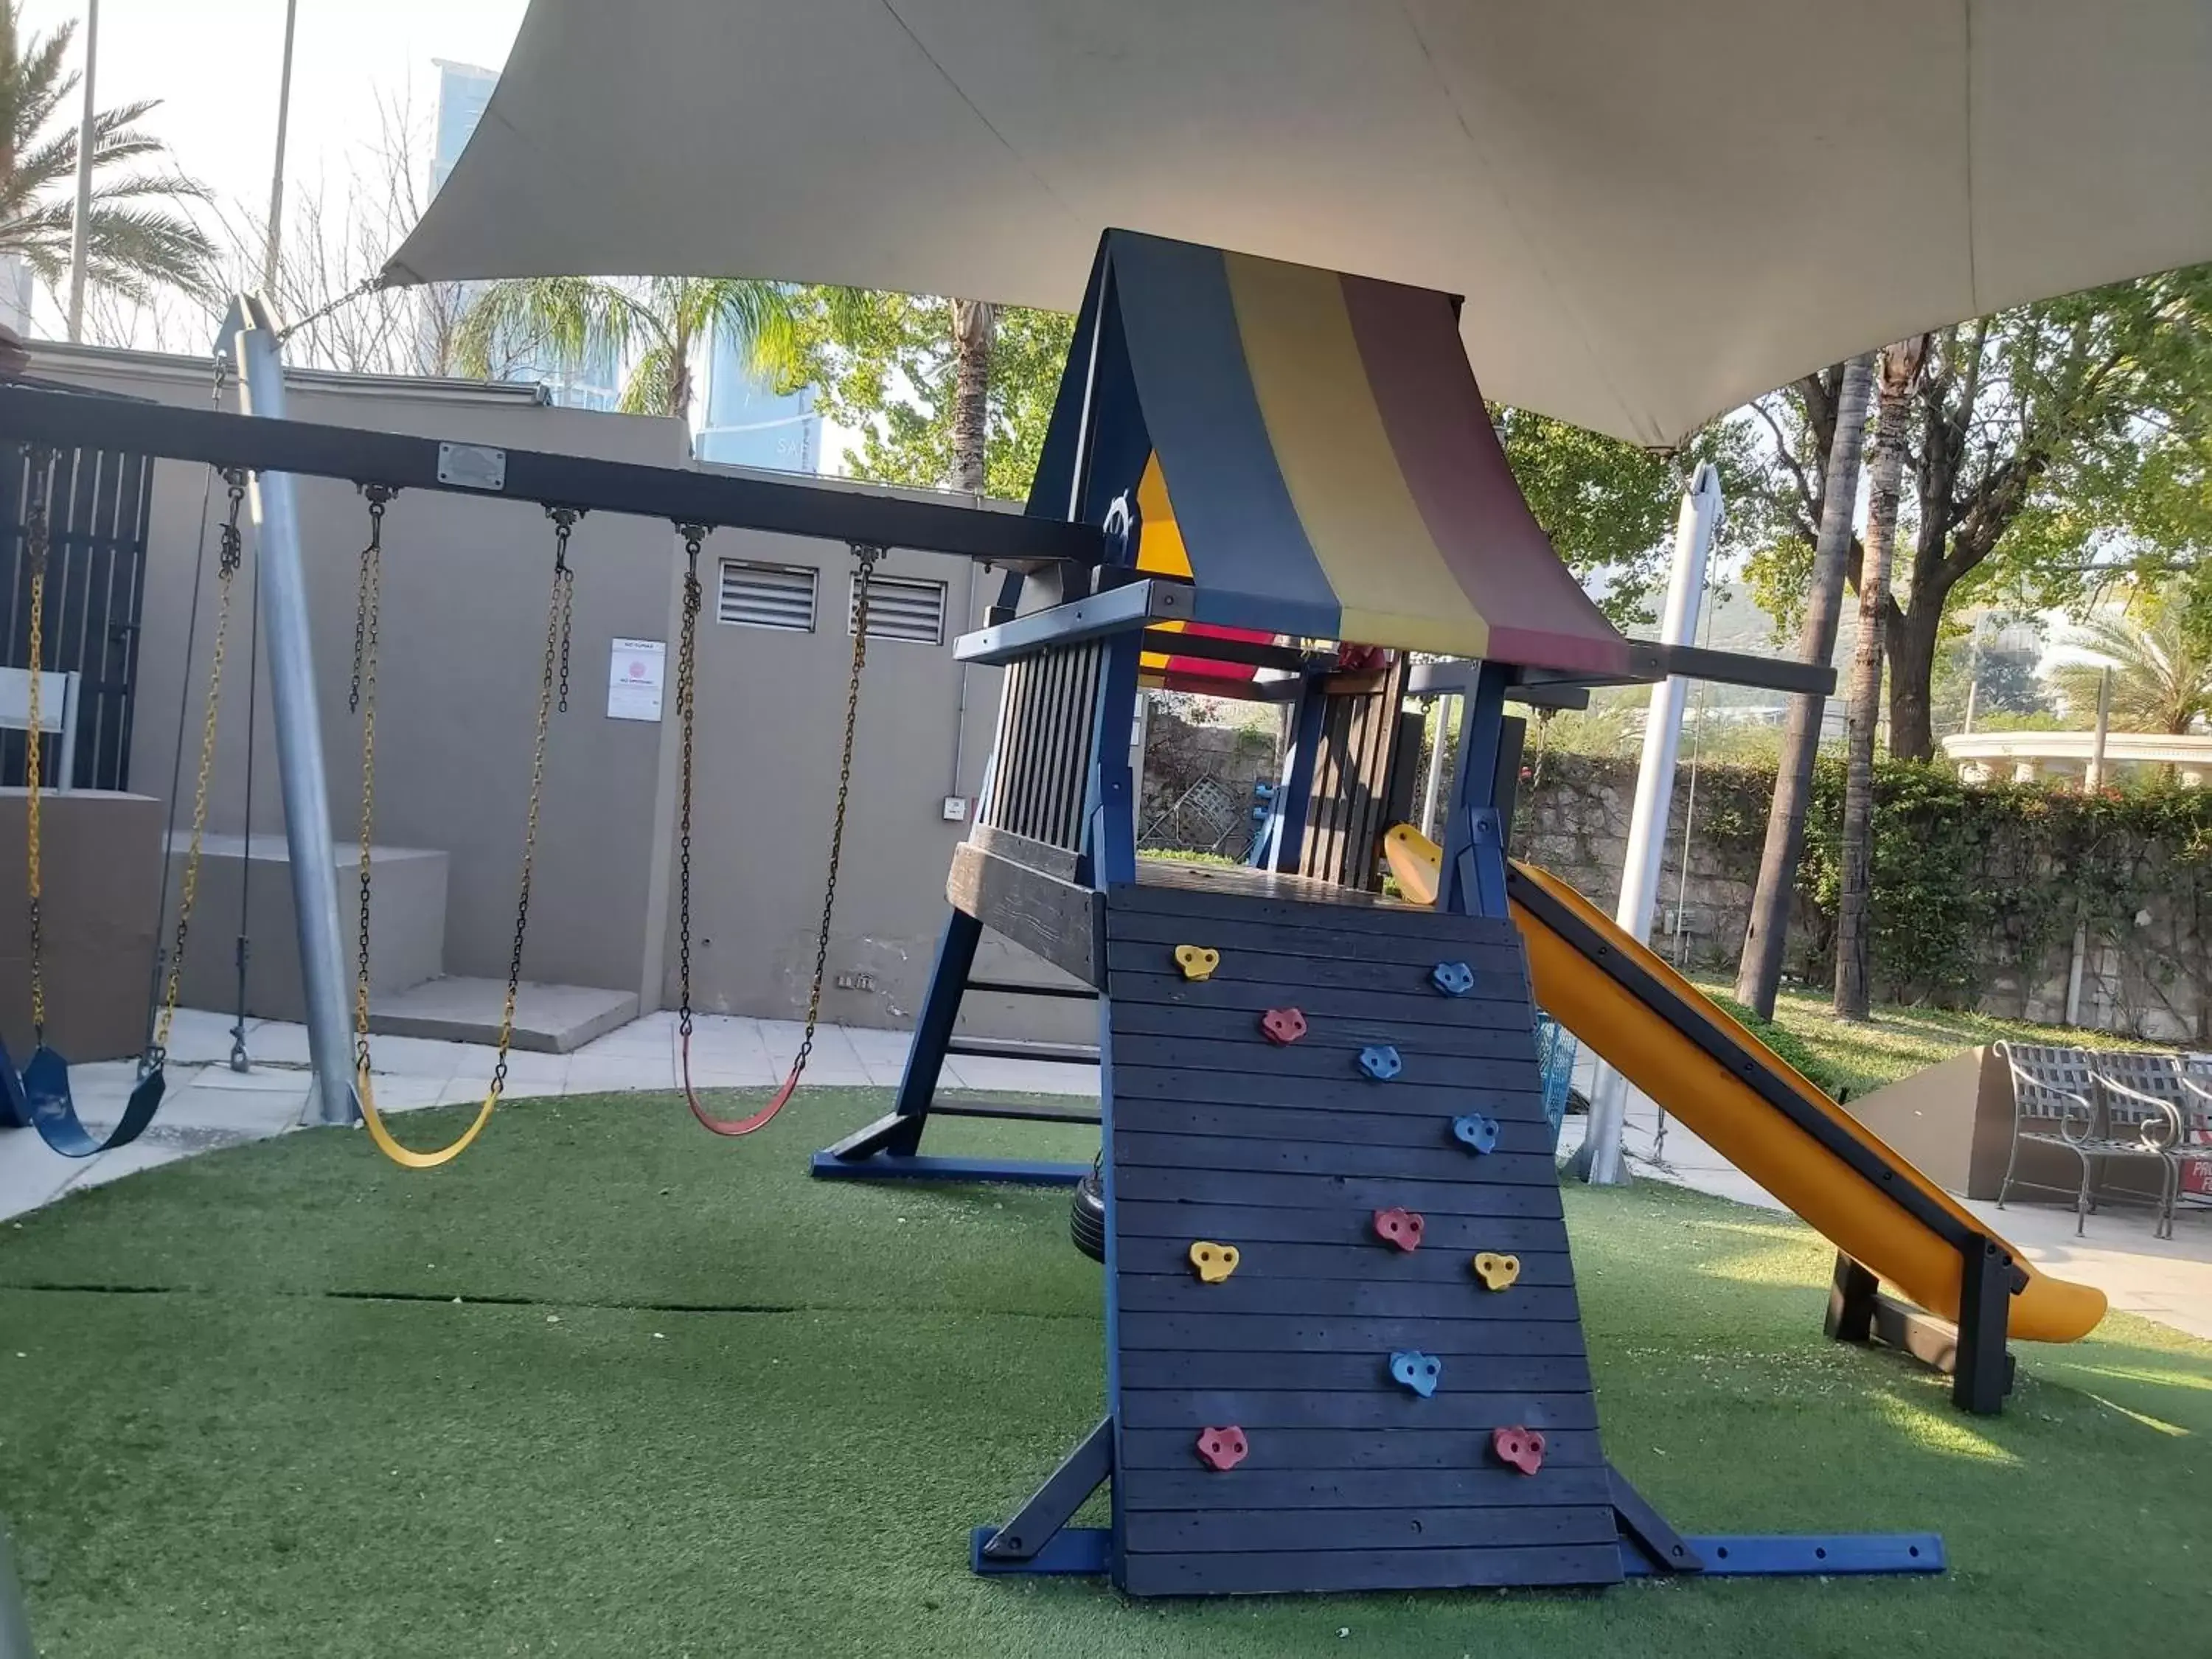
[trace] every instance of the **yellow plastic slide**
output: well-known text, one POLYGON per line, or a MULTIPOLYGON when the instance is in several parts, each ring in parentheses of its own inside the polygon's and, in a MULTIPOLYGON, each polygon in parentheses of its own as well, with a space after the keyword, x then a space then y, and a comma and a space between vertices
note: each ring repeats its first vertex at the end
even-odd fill
MULTIPOLYGON (((1537 1003, 1655 1101, 1835 1244, 1923 1306, 1948 1319, 1958 1316, 1960 1266, 1957 1251, 1890 1196, 1762 1098, 1758 1092, 1517 902, 1512 915, 1524 936, 1537 1003)), ((1566 884, 1540 870, 1516 864, 1516 871, 1630 963, 1696 1009, 1769 1072, 1947 1211, 1978 1230, 1987 1227, 1566 884)), ((2095 1328, 2107 1308, 2101 1291, 2038 1273, 2014 1249, 2011 1253, 2029 1277, 2009 1309, 2009 1333, 2017 1338, 2055 1342, 2078 1340, 2095 1328)), ((1385 838, 1391 868, 1409 898, 1433 900, 1440 858, 1435 844, 1403 824, 1385 838)))

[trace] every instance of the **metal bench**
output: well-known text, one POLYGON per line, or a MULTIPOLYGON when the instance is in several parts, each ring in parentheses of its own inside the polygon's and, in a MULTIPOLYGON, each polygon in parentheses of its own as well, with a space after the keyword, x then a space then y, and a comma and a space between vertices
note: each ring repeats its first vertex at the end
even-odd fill
POLYGON ((2023 1145, 2062 1147, 2077 1158, 2081 1175, 2075 1193, 2078 1237, 2085 1231, 2086 1217, 2096 1206, 2098 1179, 2110 1160, 2150 1161, 2160 1166, 2160 1231, 2163 1237, 2169 1222, 2178 1164, 2171 1150, 2181 1141, 2179 1109, 2147 1090, 2161 1086, 2154 1067, 2138 1063, 2172 1059, 2169 1056, 2092 1054, 2073 1048, 2006 1042, 1996 1045, 2009 1067, 2015 1097, 2011 1150, 1996 1204, 2002 1209, 2014 1186, 2063 1193, 2069 1188, 2021 1179, 2016 1173, 2023 1145))
POLYGON ((2165 1179, 2158 1207, 2156 1237, 2171 1237, 2181 1167, 2189 1143, 2188 1125, 2196 1085, 2185 1075, 2183 1057, 2167 1053, 2096 1054, 2090 1058, 2110 1135, 2116 1139, 2130 1139, 2135 1144, 2155 1147, 2165 1168, 2165 1179))
POLYGON ((2167 1235, 2171 1236, 2171 1208, 2178 1208, 2185 1196, 2201 1203, 2201 1198, 2193 1197, 2185 1183, 2185 1172, 2192 1167, 2212 1168, 2212 1054, 2191 1054, 2181 1062, 2181 1099, 2182 1137, 2171 1154, 2175 1164, 2174 1190, 2167 1222, 2167 1235))

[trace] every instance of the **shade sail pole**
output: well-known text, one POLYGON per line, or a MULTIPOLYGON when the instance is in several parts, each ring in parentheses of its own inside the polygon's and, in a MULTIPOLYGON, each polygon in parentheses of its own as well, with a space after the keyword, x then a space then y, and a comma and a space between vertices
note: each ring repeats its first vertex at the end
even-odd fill
MULTIPOLYGON (((1687 684, 1681 676, 1670 676, 1652 686, 1616 921, 1640 943, 1648 941, 1659 885, 1687 684)), ((1662 642, 1672 646, 1693 644, 1711 546, 1723 510, 1717 471, 1710 463, 1701 464, 1681 501, 1662 630, 1662 642)), ((1628 1081, 1610 1066, 1601 1062, 1592 1094, 1586 1136, 1572 1167, 1589 1184, 1619 1184, 1627 1178, 1621 1147, 1628 1081)))

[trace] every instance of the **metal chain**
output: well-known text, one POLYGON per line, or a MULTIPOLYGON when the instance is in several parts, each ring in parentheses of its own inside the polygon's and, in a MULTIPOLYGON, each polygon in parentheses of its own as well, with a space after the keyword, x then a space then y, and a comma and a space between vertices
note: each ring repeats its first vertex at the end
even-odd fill
POLYGON ((556 538, 554 583, 558 651, 558 711, 564 714, 568 712, 570 694, 570 651, 574 590, 574 573, 568 562, 568 550, 572 530, 581 515, 580 510, 565 507, 548 507, 545 512, 556 525, 556 538))
POLYGON ((802 1073, 812 1051, 819 1018, 848 812, 859 703, 866 654, 873 569, 885 551, 882 547, 856 544, 851 547, 858 565, 854 578, 854 644, 846 707, 833 831, 805 1029, 791 1075, 794 1080, 802 1073))
POLYGON ((380 592, 380 562, 382 528, 386 506, 394 492, 385 485, 363 485, 362 493, 368 497, 370 519, 370 538, 360 554, 356 610, 349 712, 359 713, 362 702, 364 662, 373 659, 376 649, 380 592))
POLYGON ((358 836, 357 879, 358 902, 356 974, 355 993, 355 1059, 357 1076, 365 1079, 370 1072, 369 1024, 375 720, 380 595, 380 548, 383 514, 392 492, 382 485, 364 487, 371 518, 371 538, 362 555, 356 625, 356 697, 352 705, 362 718, 361 802, 358 836))
POLYGON ((239 521, 246 492, 246 473, 240 469, 228 469, 223 473, 228 485, 227 515, 220 534, 218 604, 212 645, 187 856, 180 880, 179 907, 161 1008, 147 1060, 149 1072, 162 1066, 179 1000, 188 931, 194 904, 209 805, 234 580, 242 562, 243 544, 239 521))
POLYGON ((497 1103, 506 1085, 532 890, 535 843, 538 834, 550 719, 555 702, 556 662, 564 642, 572 575, 564 561, 569 525, 556 520, 559 545, 549 605, 546 636, 537 709, 525 837, 515 919, 495 1066, 488 1092, 487 1105, 497 1103))
POLYGON ((693 1031, 691 957, 691 887, 692 820, 695 768, 695 690, 697 617, 703 604, 698 565, 707 528, 695 523, 678 526, 685 542, 687 564, 684 591, 677 678, 677 698, 680 737, 679 880, 679 1034, 687 1039, 693 1031))
POLYGON ((43 451, 32 450, 27 456, 33 494, 23 528, 30 576, 28 661, 28 725, 26 762, 28 915, 28 975, 34 1043, 42 1045, 46 1016, 42 966, 41 775, 43 603, 50 538, 46 471, 50 459, 43 451))

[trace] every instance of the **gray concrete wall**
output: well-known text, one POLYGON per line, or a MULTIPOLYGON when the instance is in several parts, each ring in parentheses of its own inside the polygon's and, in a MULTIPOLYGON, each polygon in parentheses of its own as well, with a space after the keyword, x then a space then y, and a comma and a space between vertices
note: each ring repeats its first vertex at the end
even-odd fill
MULTIPOLYGON (((451 858, 444 967, 453 975, 504 975, 511 935, 552 544, 551 528, 536 504, 421 493, 392 501, 386 525, 374 835, 380 843, 444 850, 451 858)), ((576 532, 574 667, 579 693, 550 741, 544 800, 559 832, 543 836, 526 971, 532 978, 630 989, 657 984, 653 824, 660 765, 659 727, 605 719, 604 689, 612 636, 667 637, 675 593, 672 532, 647 520, 590 519, 576 532)), ((209 506, 198 639, 189 665, 184 657, 207 470, 163 462, 155 477, 131 763, 133 786, 167 799, 180 710, 186 715, 184 818, 187 817, 216 586, 215 546, 224 501, 219 480, 209 506)), ((614 418, 543 407, 512 392, 299 374, 288 388, 294 418, 663 464, 681 462, 687 445, 677 422, 614 418)), ((354 839, 360 803, 360 727, 347 708, 359 554, 368 526, 362 499, 349 483, 302 478, 298 491, 334 833, 343 844, 354 839)), ((33 347, 33 373, 166 403, 205 407, 211 386, 204 365, 146 356, 33 347)), ((241 577, 226 674, 223 726, 210 787, 210 829, 233 834, 243 829, 250 591, 241 577)), ((254 722, 253 830, 276 834, 283 823, 266 686, 254 722)))
MULTIPOLYGON (((288 845, 281 834, 256 832, 247 857, 243 836, 210 833, 204 839, 198 878, 195 916, 181 979, 182 1005, 231 1012, 238 999, 236 948, 240 919, 248 926, 246 1012, 252 1017, 299 1022, 306 1018, 296 941, 296 926, 288 845)), ((448 857, 441 851, 379 845, 373 850, 371 988, 377 999, 441 975, 448 914, 448 857)), ((342 909, 341 933, 349 964, 355 959, 358 850, 341 844, 332 849, 342 909)), ((169 836, 169 892, 179 892, 189 848, 189 830, 181 828, 169 836)))
MULTIPOLYGON (((694 879, 694 1005, 705 1011, 803 1017, 821 910, 852 644, 846 622, 853 560, 842 547, 793 538, 716 536, 708 556, 740 556, 818 568, 817 624, 811 635, 721 624, 702 620, 694 879)), ((871 641, 857 732, 843 865, 823 1006, 825 1019, 870 1025, 905 1026, 921 1000, 945 914, 944 877, 966 825, 944 818, 945 797, 975 795, 995 724, 1000 676, 994 669, 968 670, 966 718, 959 717, 963 672, 951 654, 951 636, 977 623, 999 581, 964 560, 894 552, 882 570, 948 582, 946 642, 937 647, 880 638, 871 641), (839 973, 868 975, 872 990, 836 988, 839 973)), ((676 1001, 677 936, 671 926, 664 1000, 676 1001)))
MULTIPOLYGON (((137 1054, 145 1041, 161 832, 161 805, 142 795, 87 791, 41 794, 43 956, 50 1044, 70 1060, 88 1061, 137 1054)), ((27 794, 22 788, 0 788, 0 1022, 13 1063, 21 1067, 32 1053, 27 967, 27 794)))
MULTIPOLYGON (((702 564, 708 608, 701 623, 694 929, 695 1000, 701 1009, 781 1017, 803 1014, 832 814, 850 641, 845 621, 852 560, 842 545, 725 530, 710 537, 702 564), (802 635, 719 623, 713 616, 719 562, 727 557, 819 568, 817 629, 802 635)), ((502 976, 509 946, 552 547, 551 528, 535 503, 417 493, 394 501, 386 518, 374 837, 380 845, 436 849, 450 860, 443 967, 449 975, 502 976)), ((676 996, 674 676, 682 546, 663 523, 595 514, 578 526, 571 710, 552 723, 526 977, 637 992, 644 1006, 672 1005, 676 996), (614 637, 665 640, 669 694, 660 725, 609 720, 605 691, 614 637)), ((825 1017, 872 1025, 907 1025, 927 982, 951 848, 966 828, 943 817, 945 797, 977 792, 997 713, 1000 674, 955 663, 951 641, 995 595, 1000 577, 959 559, 900 552, 884 569, 948 582, 946 637, 940 646, 872 641, 830 973, 867 975, 873 988, 829 991, 825 1017)), ((295 418, 670 465, 692 465, 679 423, 543 408, 514 389, 295 374, 288 384, 295 418)), ((163 462, 155 480, 132 767, 132 787, 167 800, 180 711, 187 726, 179 829, 187 818, 214 596, 220 483, 209 506, 198 638, 188 664, 185 647, 206 470, 163 462)), ((359 807, 359 727, 346 708, 364 507, 349 484, 301 479, 299 490, 334 833, 348 861, 359 807)), ((33 347, 33 374, 182 406, 208 404, 208 368, 188 360, 44 345, 33 347)), ((226 675, 225 722, 211 782, 210 829, 229 835, 244 829, 246 589, 241 582, 226 675)), ((1086 1008, 995 1000, 969 1022, 978 1031, 1042 1036, 1087 1035, 1086 1008)), ((281 833, 278 783, 265 688, 254 726, 252 830, 256 839, 281 833)), ((1042 966, 988 939, 979 973, 1047 976, 1042 966)), ((195 936, 228 975, 234 921, 227 916, 195 936)), ((340 884, 349 941, 351 884, 340 884)))

